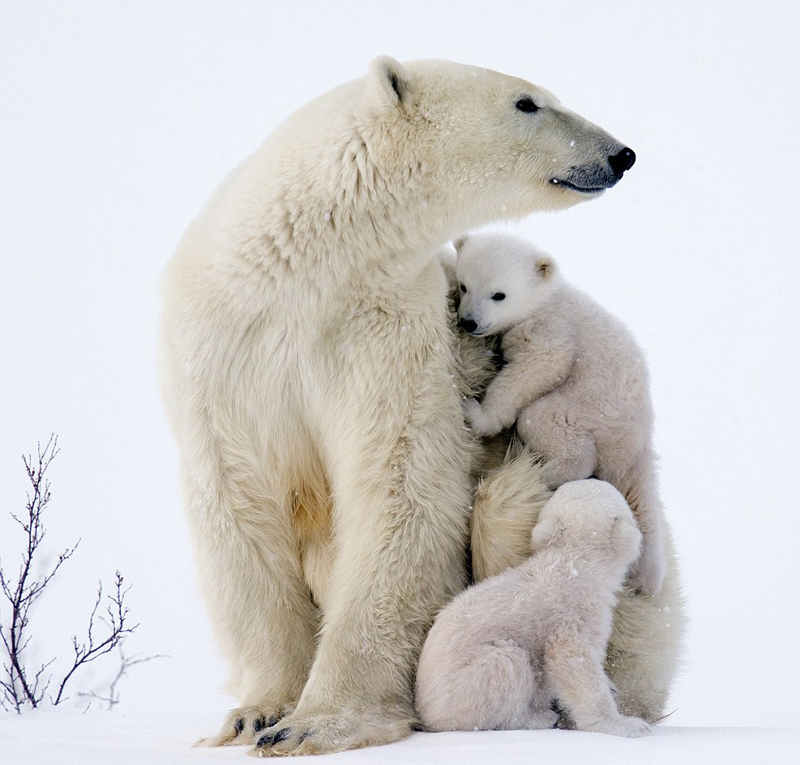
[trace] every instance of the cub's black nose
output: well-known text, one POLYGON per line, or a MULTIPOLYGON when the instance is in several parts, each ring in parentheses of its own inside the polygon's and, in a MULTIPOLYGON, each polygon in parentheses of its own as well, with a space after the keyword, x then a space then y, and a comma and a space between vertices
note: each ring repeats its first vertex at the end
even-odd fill
POLYGON ((615 155, 609 157, 609 162, 617 179, 621 178, 625 171, 629 170, 634 164, 636 159, 636 155, 631 149, 626 147, 615 155))
POLYGON ((460 319, 460 326, 467 332, 474 332, 477 328, 477 324, 475 321, 467 319, 460 319))

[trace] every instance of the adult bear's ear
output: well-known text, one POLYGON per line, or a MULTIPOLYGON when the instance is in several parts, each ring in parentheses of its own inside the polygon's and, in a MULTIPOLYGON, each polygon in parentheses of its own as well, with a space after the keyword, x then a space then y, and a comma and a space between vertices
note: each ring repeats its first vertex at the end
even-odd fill
POLYGON ((399 62, 389 56, 382 56, 375 59, 370 63, 367 78, 369 96, 372 103, 382 110, 387 110, 403 105, 408 98, 412 79, 410 72, 399 62))
POLYGON ((560 534, 561 528, 557 518, 551 516, 537 523, 532 532, 531 541, 531 548, 534 552, 555 542, 558 538, 560 534))

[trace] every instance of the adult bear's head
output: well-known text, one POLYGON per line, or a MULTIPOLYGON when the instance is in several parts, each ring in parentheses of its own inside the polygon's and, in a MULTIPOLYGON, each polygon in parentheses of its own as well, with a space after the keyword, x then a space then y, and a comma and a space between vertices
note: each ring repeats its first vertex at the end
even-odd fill
MULTIPOLYGON (((403 65, 387 56, 374 59, 365 78, 364 107, 360 112, 362 134, 369 139, 371 152, 380 154, 383 171, 405 174, 409 185, 416 186, 419 175, 434 179, 448 203, 462 207, 473 226, 476 218, 488 220, 526 215, 536 210, 565 208, 595 197, 615 185, 635 161, 635 153, 606 132, 562 106, 551 93, 529 82, 488 70, 437 60, 418 61, 403 65)), ((420 183, 422 195, 431 193, 431 183, 420 183)))

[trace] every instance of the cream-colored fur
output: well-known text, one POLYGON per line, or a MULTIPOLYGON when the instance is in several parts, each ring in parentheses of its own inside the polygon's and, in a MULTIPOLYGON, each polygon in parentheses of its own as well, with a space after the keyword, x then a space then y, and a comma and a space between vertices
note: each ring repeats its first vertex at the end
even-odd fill
POLYGON ((492 436, 515 423, 518 434, 544 462, 543 479, 551 487, 594 475, 613 484, 627 497, 644 537, 641 555, 631 573, 631 584, 651 596, 660 592, 665 572, 663 513, 657 491, 652 436, 652 410, 645 359, 632 336, 621 322, 561 278, 555 261, 521 240, 509 236, 479 235, 458 240, 457 278, 462 292, 459 313, 463 326, 478 336, 502 333, 502 350, 506 364, 488 387, 481 403, 473 399, 467 401, 466 418, 478 435, 492 436))
MULTIPOLYGON (((685 604, 681 589, 677 559, 668 524, 665 524, 666 574, 661 591, 656 597, 645 596, 626 583, 618 596, 604 669, 617 689, 616 702, 621 714, 641 717, 651 723, 659 722, 669 711, 666 707, 671 686, 681 665, 686 624, 685 604)), ((475 581, 480 581, 524 562, 531 555, 530 534, 550 493, 541 478, 541 468, 528 449, 512 441, 505 458, 483 476, 475 493, 472 523, 472 565, 475 581)))
POLYGON ((413 722, 412 685, 419 650, 435 613, 464 586, 473 442, 463 422, 455 337, 450 327, 444 274, 429 254, 456 233, 496 219, 523 216, 535 210, 564 208, 594 196, 619 180, 608 159, 624 150, 619 141, 562 107, 550 93, 525 81, 482 69, 438 61, 416 62, 405 66, 385 57, 373 62, 366 77, 329 92, 292 115, 225 181, 186 234, 166 273, 163 325, 163 367, 166 406, 180 448, 184 493, 215 629, 231 664, 231 688, 241 702, 211 744, 256 741, 263 755, 327 752, 392 741, 407 735, 413 722), (537 112, 516 107, 524 97, 535 101, 537 112))
POLYGON ((559 715, 550 708, 556 700, 577 729, 637 737, 650 729, 643 719, 619 714, 603 666, 612 625, 612 608, 626 571, 638 556, 641 536, 626 500, 610 484, 592 479, 563 484, 544 506, 531 539, 532 556, 525 562, 466 590, 438 615, 423 647, 417 676, 416 707, 422 724, 429 730, 528 729, 554 727, 559 715))
MULTIPOLYGON (((665 717, 670 689, 681 664, 686 624, 685 604, 680 585, 678 562, 667 522, 664 527, 666 574, 660 594, 654 597, 645 596, 626 583, 617 599, 605 667, 617 690, 616 701, 622 714, 641 717, 654 724, 665 717)), ((473 474, 477 484, 471 521, 471 559, 473 580, 478 582, 524 562, 531 554, 531 532, 542 508, 552 493, 543 480, 542 466, 530 449, 506 430, 494 437, 482 439, 473 459, 473 474)), ((491 348, 496 340, 493 336, 477 337, 460 331, 458 349, 463 358, 459 367, 466 372, 459 386, 464 398, 482 395, 497 371, 491 348)), ((451 301, 451 322, 457 323, 458 287, 453 273, 451 301)))

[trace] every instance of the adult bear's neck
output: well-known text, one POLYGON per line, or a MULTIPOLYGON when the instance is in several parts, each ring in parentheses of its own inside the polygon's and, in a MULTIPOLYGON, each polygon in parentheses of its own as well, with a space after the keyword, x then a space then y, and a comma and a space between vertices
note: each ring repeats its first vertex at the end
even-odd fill
POLYGON ((324 271, 347 280, 355 269, 378 265, 412 269, 430 257, 436 247, 468 227, 485 221, 466 222, 472 212, 464 204, 453 205, 453 189, 442 188, 437 167, 415 156, 389 161, 375 136, 363 136, 353 127, 344 138, 331 132, 324 141, 317 137, 312 147, 294 139, 287 157, 285 137, 269 141, 233 175, 222 201, 228 212, 227 219, 239 221, 228 232, 238 240, 232 250, 248 262, 261 264, 267 269, 286 268, 298 276, 324 271))

